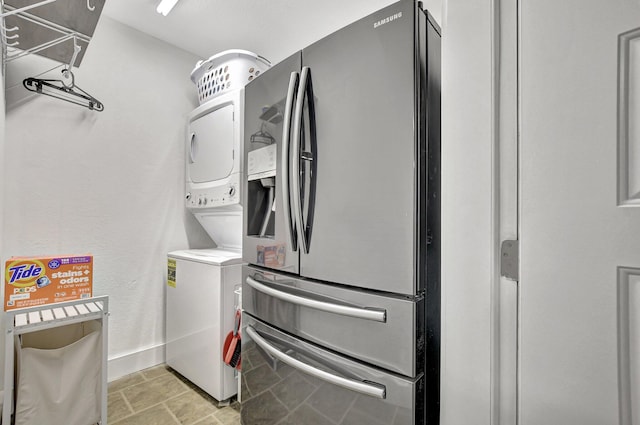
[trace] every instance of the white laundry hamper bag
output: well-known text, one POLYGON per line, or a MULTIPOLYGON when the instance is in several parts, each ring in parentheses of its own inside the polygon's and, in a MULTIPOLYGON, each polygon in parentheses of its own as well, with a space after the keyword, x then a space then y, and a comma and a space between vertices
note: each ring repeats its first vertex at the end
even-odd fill
POLYGON ((101 331, 78 324, 66 326, 57 332, 51 333, 52 329, 43 332, 39 335, 29 335, 29 339, 23 339, 22 344, 18 346, 18 381, 16 387, 15 425, 93 425, 100 421, 101 403, 101 331))

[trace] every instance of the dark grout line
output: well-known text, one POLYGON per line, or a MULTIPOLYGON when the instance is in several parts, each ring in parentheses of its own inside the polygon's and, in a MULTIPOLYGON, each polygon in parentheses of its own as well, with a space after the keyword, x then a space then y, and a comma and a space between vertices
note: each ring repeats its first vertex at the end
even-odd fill
MULTIPOLYGON (((147 377, 143 372, 162 367, 158 366, 129 374, 114 381, 110 384, 116 384, 119 380, 130 379, 133 374, 140 374, 144 380, 132 384, 114 391, 109 392, 109 394, 115 394, 119 393, 124 400, 128 408, 133 412, 118 419, 114 424, 115 425, 135 415, 157 406, 162 405, 170 414, 177 424, 181 424, 179 420, 171 410, 165 403, 174 398, 185 394, 190 391, 206 398, 208 402, 212 404, 217 409, 215 413, 208 414, 196 420, 200 421, 212 417, 218 422, 223 423, 216 414, 222 410, 229 408, 239 413, 240 405, 235 399, 227 406, 219 407, 218 402, 196 386, 191 383, 174 370, 164 365, 164 371, 159 372, 157 376, 147 377), (185 386, 185 391, 174 395, 152 405, 146 406, 136 411, 133 408, 124 391, 129 388, 155 380, 166 376, 167 375, 172 375, 180 381, 185 386)), ((147 424, 139 424, 142 425, 149 425, 147 424)))

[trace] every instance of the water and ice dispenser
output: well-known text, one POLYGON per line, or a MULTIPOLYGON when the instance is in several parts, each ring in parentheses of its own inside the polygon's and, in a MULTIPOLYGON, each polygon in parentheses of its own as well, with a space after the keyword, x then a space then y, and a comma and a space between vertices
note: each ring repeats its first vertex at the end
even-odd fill
POLYGON ((248 152, 247 175, 247 187, 248 191, 247 204, 247 234, 251 236, 266 237, 273 237, 274 233, 275 189, 276 191, 276 144, 272 144, 248 152))

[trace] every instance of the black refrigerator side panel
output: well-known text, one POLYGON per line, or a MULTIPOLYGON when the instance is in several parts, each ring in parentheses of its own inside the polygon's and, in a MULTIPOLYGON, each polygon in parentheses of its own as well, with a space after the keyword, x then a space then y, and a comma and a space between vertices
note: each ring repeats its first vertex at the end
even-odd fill
POLYGON ((441 299, 441 39, 439 31, 425 10, 421 26, 426 30, 426 49, 421 49, 423 59, 426 55, 426 98, 425 103, 427 126, 427 176, 426 222, 427 230, 426 261, 426 347, 425 388, 426 398, 425 402, 426 424, 431 425, 439 424, 440 407, 441 299))
POLYGON ((411 297, 420 295, 423 289, 415 275, 415 188, 417 108, 415 89, 415 16, 418 10, 414 1, 401 1, 372 14, 303 49, 303 67, 309 67, 313 90, 317 147, 312 159, 315 163, 315 208, 308 254, 301 253, 300 274, 313 279, 403 295, 411 297))
POLYGON ((292 74, 298 75, 301 64, 301 53, 297 52, 266 71, 245 87, 244 148, 244 165, 243 172, 244 188, 243 195, 243 260, 248 263, 286 272, 297 273, 299 264, 298 252, 292 245, 288 230, 290 226, 285 213, 285 195, 283 191, 283 180, 289 176, 283 176, 283 130, 287 128, 286 117, 287 96, 292 74))

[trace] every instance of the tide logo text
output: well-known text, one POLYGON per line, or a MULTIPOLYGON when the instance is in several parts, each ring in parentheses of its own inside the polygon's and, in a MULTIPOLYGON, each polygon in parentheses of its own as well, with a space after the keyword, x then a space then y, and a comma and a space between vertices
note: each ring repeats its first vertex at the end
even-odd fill
POLYGON ((17 281, 31 278, 35 278, 41 274, 43 269, 35 264, 21 264, 9 268, 10 279, 9 283, 13 283, 17 281))

